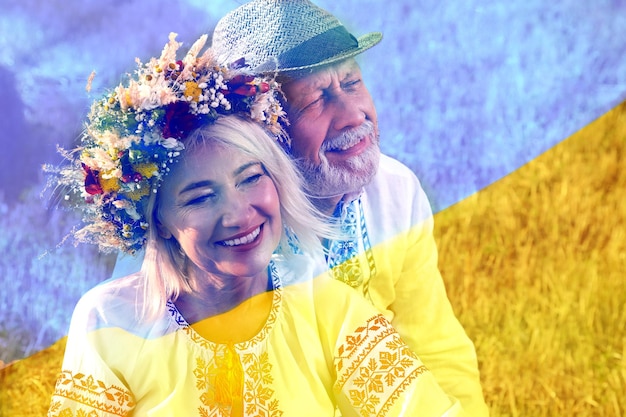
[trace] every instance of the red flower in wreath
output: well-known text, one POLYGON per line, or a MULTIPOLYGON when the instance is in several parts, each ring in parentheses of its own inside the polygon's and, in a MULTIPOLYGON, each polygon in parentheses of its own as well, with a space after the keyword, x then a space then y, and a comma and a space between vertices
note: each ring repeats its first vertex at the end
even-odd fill
POLYGON ((82 163, 83 170, 85 171, 85 179, 84 184, 85 190, 88 194, 92 195, 103 194, 104 192, 102 187, 99 182, 99 175, 98 177, 99 172, 97 170, 93 170, 88 166, 82 163))
POLYGON ((183 138, 192 130, 198 126, 198 117, 195 115, 190 113, 190 106, 188 102, 182 101, 178 101, 170 104, 166 107, 164 124, 162 130, 163 138, 175 138, 179 140, 183 138))

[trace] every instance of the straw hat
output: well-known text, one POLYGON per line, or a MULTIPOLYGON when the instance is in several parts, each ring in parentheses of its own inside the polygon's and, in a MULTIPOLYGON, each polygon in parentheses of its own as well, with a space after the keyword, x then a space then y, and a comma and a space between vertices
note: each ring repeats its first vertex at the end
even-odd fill
POLYGON ((277 71, 284 72, 308 69, 333 63, 356 55, 376 45, 382 38, 381 32, 373 32, 357 38, 350 34, 336 17, 307 0, 252 0, 229 13, 219 21, 214 31, 212 45, 217 60, 224 63, 233 62, 241 58, 257 73, 277 71))

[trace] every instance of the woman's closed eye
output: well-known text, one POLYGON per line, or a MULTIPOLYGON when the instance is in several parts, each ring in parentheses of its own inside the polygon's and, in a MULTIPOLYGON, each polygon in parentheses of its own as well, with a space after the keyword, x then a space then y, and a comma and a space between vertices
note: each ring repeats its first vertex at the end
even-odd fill
POLYGON ((204 193, 194 196, 190 197, 189 199, 185 201, 183 205, 187 207, 192 206, 196 206, 202 204, 215 198, 216 194, 212 192, 206 192, 208 193, 204 193))
POLYGON ((263 165, 257 162, 252 162, 254 163, 247 164, 240 168, 238 175, 239 176, 236 183, 236 187, 239 188, 240 187, 253 186, 258 183, 261 179, 267 175, 267 173, 263 165))
POLYGON ((241 184, 246 185, 252 185, 257 183, 265 174, 263 173, 256 173, 249 175, 242 181, 241 180, 241 184))

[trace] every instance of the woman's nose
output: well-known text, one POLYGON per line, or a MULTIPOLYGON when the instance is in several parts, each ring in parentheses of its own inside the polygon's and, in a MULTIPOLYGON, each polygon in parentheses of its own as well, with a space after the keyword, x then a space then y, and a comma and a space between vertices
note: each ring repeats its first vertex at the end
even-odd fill
POLYGON ((231 227, 246 226, 252 214, 252 208, 247 198, 241 193, 237 191, 233 191, 226 196, 223 201, 223 206, 222 225, 225 227, 231 227))

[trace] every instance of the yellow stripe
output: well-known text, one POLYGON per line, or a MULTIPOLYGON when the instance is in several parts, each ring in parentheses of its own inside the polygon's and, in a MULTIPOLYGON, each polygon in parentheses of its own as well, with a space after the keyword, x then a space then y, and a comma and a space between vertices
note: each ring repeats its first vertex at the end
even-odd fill
POLYGON ((61 370, 63 355, 67 339, 64 337, 49 347, 27 358, 12 363, 0 370, 0 417, 46 416, 57 375, 61 370))
MULTIPOLYGON (((455 310, 477 347, 485 396, 494 417, 501 415, 532 415, 537 417, 559 415, 618 415, 626 413, 626 383, 623 376, 626 369, 626 342, 623 338, 626 316, 623 304, 626 299, 626 168, 626 105, 622 104, 528 164, 480 192, 436 215, 435 232, 440 251, 440 266, 455 310)), ((0 370, 0 411, 2 416, 45 416, 56 375, 60 369, 65 338, 49 348, 0 370)))
POLYGON ((626 102, 614 109, 536 159, 482 191, 438 214, 435 219, 435 231, 440 253, 440 265, 450 298, 461 321, 476 344, 485 395, 492 416, 511 415, 545 416, 568 415, 585 416, 626 415, 626 340, 623 333, 626 328, 626 140, 626 102))

